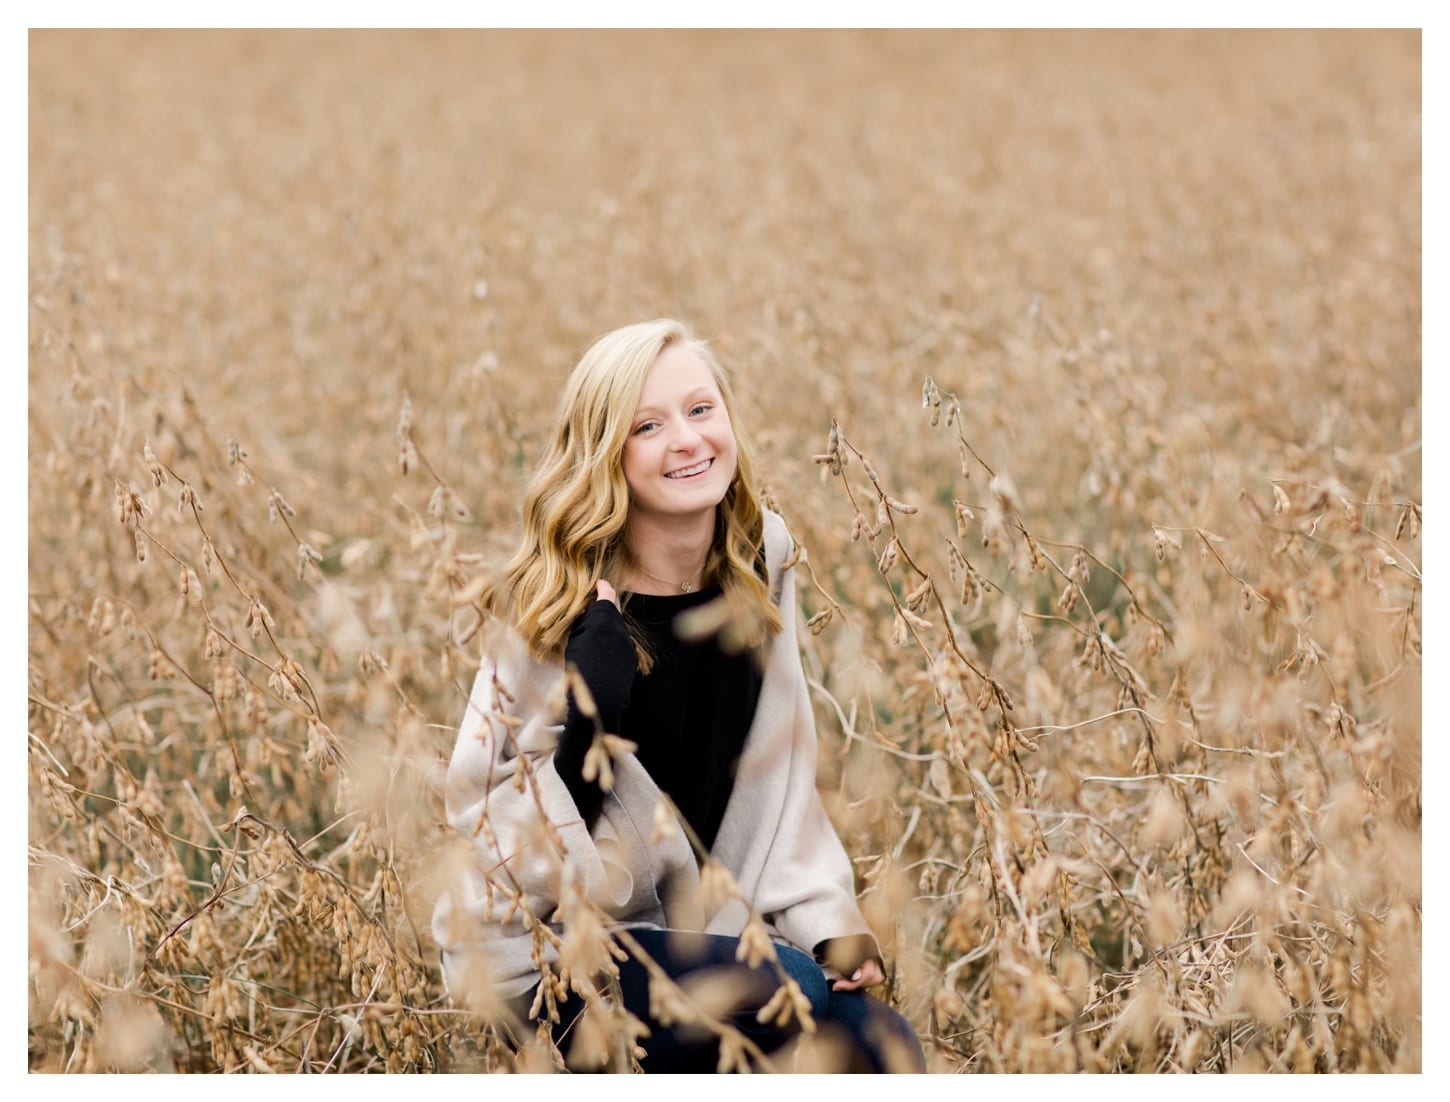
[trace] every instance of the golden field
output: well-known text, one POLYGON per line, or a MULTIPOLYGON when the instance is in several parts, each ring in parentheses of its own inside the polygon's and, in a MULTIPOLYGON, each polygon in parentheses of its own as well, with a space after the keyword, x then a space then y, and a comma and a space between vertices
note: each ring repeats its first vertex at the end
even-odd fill
POLYGON ((32 32, 29 53, 29 1065, 32 1070, 538 1070, 554 1058, 538 1044, 511 1054, 484 1025, 486 998, 444 993, 427 921, 458 847, 442 822, 439 784, 483 641, 475 581, 512 548, 519 494, 567 370, 604 330, 670 314, 711 336, 732 377, 775 504, 806 551, 804 661, 817 692, 822 791, 858 868, 862 905, 888 957, 889 998, 918 1027, 934 1072, 1421 1070, 1421 70, 1419 33, 1313 32, 621 32, 32 32))

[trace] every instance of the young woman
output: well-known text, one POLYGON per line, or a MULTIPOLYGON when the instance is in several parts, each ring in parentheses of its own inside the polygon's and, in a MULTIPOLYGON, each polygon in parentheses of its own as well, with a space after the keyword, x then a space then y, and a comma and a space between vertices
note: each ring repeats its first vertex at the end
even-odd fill
POLYGON ((556 1003, 555 1037, 565 1039, 585 1005, 580 992, 606 991, 646 1024, 644 1071, 714 1071, 717 1035, 677 1024, 645 958, 683 985, 704 976, 733 976, 738 994, 726 1018, 765 1053, 781 1047, 800 1027, 800 1015, 760 1014, 787 978, 823 1036, 834 1035, 859 1069, 924 1071, 921 1045, 905 1019, 864 990, 884 981, 880 952, 856 904, 852 867, 815 791, 815 725, 797 645, 793 549, 781 518, 763 508, 725 374, 706 345, 675 320, 662 320, 616 329, 591 346, 567 381, 544 462, 524 494, 522 544, 484 600, 523 640, 518 655, 488 654, 478 674, 448 772, 449 823, 474 844, 464 877, 440 902, 433 920, 451 990, 459 992, 481 968, 516 1016, 543 1016, 556 1003), (606 914, 627 950, 613 985, 597 989, 568 945, 570 915, 606 914), (761 960, 760 941, 768 935, 777 961, 761 960), (556 979, 561 964, 573 974, 569 989, 556 979))

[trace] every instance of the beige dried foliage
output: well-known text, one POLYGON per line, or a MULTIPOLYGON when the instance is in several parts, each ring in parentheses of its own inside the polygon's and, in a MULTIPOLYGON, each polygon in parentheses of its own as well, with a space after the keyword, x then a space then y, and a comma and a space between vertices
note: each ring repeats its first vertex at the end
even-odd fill
POLYGON ((175 1070, 171 1052, 177 1047, 177 1038, 162 1018, 157 1006, 150 1000, 130 994, 121 994, 108 999, 102 1006, 94 1044, 94 1057, 99 1070, 126 1072, 170 1072, 175 1070))
MULTIPOLYGON (((887 957, 886 997, 916 1025, 934 1071, 1420 1071, 1422 561, 1419 36, 1412 32, 1114 32, 1094 36, 986 32, 654 34, 38 31, 29 38, 29 1067, 36 1071, 558 1071, 567 1054, 525 1032, 510 1043, 481 957, 446 991, 428 922, 468 851, 443 819, 445 763, 480 657, 504 645, 480 598, 516 538, 518 494, 567 370, 593 336, 632 319, 679 313, 718 339, 777 507, 808 554, 796 568, 824 800, 855 861, 862 907, 887 957)), ((572 1044, 584 1062, 628 1070, 639 1032, 598 988, 572 1044)), ((746 1040, 661 981, 657 1009, 719 1031, 723 1067, 766 1067, 746 1040)), ((535 923, 536 951, 599 970, 606 920, 574 901, 592 948, 535 923)), ((842 1066, 824 1030, 774 1062, 802 1072, 842 1066)), ((563 681, 499 719, 562 705, 563 681)), ((603 777, 629 747, 602 739, 591 764, 603 777)), ((563 870, 557 829, 526 842, 563 870)), ((771 969, 759 926, 744 951, 771 969)), ((736 890, 709 868, 711 903, 736 890)), ((544 1009, 568 991, 552 971, 544 1009)))

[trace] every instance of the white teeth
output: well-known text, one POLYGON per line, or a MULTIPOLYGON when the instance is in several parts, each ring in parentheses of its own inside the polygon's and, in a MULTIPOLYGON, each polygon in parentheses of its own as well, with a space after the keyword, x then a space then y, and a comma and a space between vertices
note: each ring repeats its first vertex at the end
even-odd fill
POLYGON ((711 460, 707 460, 694 466, 668 473, 665 477, 676 478, 687 477, 704 471, 710 466, 711 460))

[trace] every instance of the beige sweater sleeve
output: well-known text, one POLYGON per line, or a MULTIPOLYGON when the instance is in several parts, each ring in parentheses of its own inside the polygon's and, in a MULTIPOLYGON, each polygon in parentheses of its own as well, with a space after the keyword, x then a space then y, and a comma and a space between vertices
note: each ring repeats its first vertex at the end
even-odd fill
MULTIPOLYGON (((795 568, 782 567, 792 547, 783 522, 774 512, 766 515, 767 556, 773 585, 779 587, 783 631, 771 642, 755 724, 737 772, 736 786, 714 852, 734 872, 757 908, 788 941, 810 953, 822 940, 872 933, 856 903, 853 867, 824 808, 816 787, 817 731, 798 648, 795 568)), ((710 929, 726 932, 725 926, 743 922, 743 915, 726 915, 724 922, 713 922, 710 929)))

